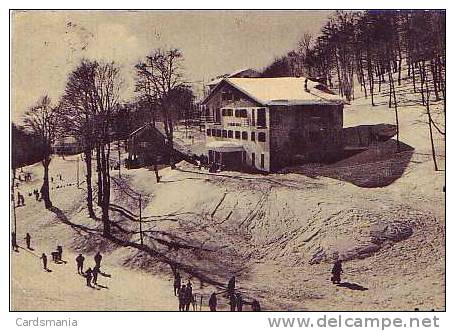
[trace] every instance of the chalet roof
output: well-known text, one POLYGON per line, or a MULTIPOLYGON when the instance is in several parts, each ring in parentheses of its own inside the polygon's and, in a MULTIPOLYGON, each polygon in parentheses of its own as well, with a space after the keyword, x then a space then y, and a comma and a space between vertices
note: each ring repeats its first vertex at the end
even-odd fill
POLYGON ((255 70, 250 68, 244 68, 235 71, 230 74, 226 75, 223 76, 225 77, 219 77, 215 79, 214 79, 207 84, 209 86, 213 86, 218 84, 225 78, 233 78, 245 72, 251 71, 253 73, 257 76, 260 74, 255 70))
MULTIPOLYGON (((289 105, 322 104, 331 105, 343 103, 343 99, 336 95, 324 91, 324 85, 310 80, 304 77, 279 77, 275 78, 226 78, 222 80, 245 94, 258 103, 264 105, 289 105), (305 89, 305 81, 307 81, 307 89, 305 89)), ((217 87, 204 101, 205 103, 218 89, 217 87)))

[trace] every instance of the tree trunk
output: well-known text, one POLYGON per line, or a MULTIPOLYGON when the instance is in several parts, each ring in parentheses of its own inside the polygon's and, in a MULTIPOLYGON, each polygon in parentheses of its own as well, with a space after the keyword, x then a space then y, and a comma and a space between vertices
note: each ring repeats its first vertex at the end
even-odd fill
POLYGON ((433 79, 433 84, 436 101, 439 101, 440 99, 439 93, 438 90, 438 82, 437 67, 434 59, 432 59, 430 63, 430 67, 433 79))
POLYGON ((51 160, 50 155, 46 155, 42 162, 44 170, 43 182, 41 190, 42 198, 44 202, 46 210, 52 208, 52 203, 50 199, 49 188, 49 167, 51 160))
POLYGON ((428 119, 429 131, 430 140, 432 153, 432 157, 435 171, 438 171, 438 166, 437 162, 435 149, 434 142, 432 127, 432 121, 430 111, 430 93, 428 88, 428 84, 429 83, 425 82, 426 90, 426 111, 428 119))
POLYGON ((102 202, 101 206, 102 208, 103 236, 108 237, 110 236, 110 223, 109 216, 110 194, 110 177, 109 169, 110 171, 109 164, 109 144, 106 145, 102 145, 100 151, 101 157, 101 161, 102 169, 101 167, 102 177, 102 183, 103 187, 102 202))
POLYGON ((392 73, 390 69, 389 72, 389 79, 391 86, 393 97, 394 102, 395 118, 397 134, 396 133, 397 138, 396 143, 396 148, 397 152, 400 152, 400 148, 399 131, 399 121, 397 104, 396 97, 395 88, 392 73))
POLYGON ((91 218, 95 218, 95 213, 93 207, 93 199, 92 178, 92 154, 90 149, 88 149, 84 151, 86 167, 86 176, 87 194, 86 199, 87 197, 87 208, 89 213, 89 217, 91 218))
POLYGON ((101 147, 97 145, 96 150, 97 170, 97 183, 98 187, 97 198, 97 205, 100 206, 102 205, 103 187, 102 172, 101 151, 101 147))

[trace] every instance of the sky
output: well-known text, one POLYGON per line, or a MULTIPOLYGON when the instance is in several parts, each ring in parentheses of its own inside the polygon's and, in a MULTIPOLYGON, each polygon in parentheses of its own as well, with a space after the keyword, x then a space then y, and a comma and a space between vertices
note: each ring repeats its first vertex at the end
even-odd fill
POLYGON ((82 58, 96 59, 102 61, 115 61, 120 67, 123 78, 122 99, 127 100, 134 97, 134 65, 147 56, 153 49, 176 47, 183 51, 186 80, 192 83, 196 93, 201 90, 203 85, 216 76, 245 68, 262 69, 276 58, 295 48, 300 38, 306 33, 317 35, 330 14, 330 11, 14 11, 11 15, 11 106, 12 120, 18 123, 26 110, 35 103, 42 95, 48 94, 56 103, 63 92, 68 75, 77 65, 82 58))

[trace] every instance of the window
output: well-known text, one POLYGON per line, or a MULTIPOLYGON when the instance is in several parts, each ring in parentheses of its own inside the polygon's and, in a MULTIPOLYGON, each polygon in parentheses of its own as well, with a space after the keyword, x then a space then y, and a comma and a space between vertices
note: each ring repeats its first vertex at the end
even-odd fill
POLYGON ((216 136, 216 130, 215 129, 211 129, 211 134, 212 136, 216 136))
POLYGON ((235 109, 235 117, 247 118, 245 117, 247 117, 247 110, 245 109, 235 109))
POLYGON ((261 164, 261 168, 264 168, 264 162, 265 164, 264 159, 264 154, 261 154, 261 161, 260 159, 261 164))
POLYGON ((233 138, 233 131, 232 130, 228 130, 228 138, 233 138))
POLYGON ((235 137, 236 139, 240 139, 240 131, 235 131, 235 137))
POLYGON ((248 140, 248 133, 244 131, 242 133, 242 140, 248 140))
POLYGON ((266 134, 263 132, 259 132, 258 135, 258 141, 261 142, 265 142, 266 140, 266 134))
POLYGON ((257 111, 257 126, 262 127, 266 127, 266 115, 265 108, 259 108, 257 111))
POLYGON ((232 116, 233 114, 233 109, 222 109, 222 115, 225 116, 232 116))
POLYGON ((256 132, 251 132, 251 141, 255 141, 256 140, 255 133, 256 132))
POLYGON ((252 153, 252 166, 255 167, 255 153, 252 153))
POLYGON ((227 138, 227 131, 226 130, 222 130, 222 137, 227 138))
POLYGON ((221 137, 221 130, 219 129, 216 130, 216 135, 217 137, 221 137))
POLYGON ((211 136, 211 129, 207 129, 206 132, 207 132, 207 136, 211 136))

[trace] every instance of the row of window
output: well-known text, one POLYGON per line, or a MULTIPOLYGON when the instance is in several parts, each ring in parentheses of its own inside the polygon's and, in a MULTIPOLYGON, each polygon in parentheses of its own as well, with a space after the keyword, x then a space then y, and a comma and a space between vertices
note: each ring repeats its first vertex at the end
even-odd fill
MULTIPOLYGON (((237 139, 248 140, 248 132, 244 131, 223 130, 219 129, 207 129, 206 134, 207 132, 207 136, 219 137, 228 138, 233 138, 237 139)), ((262 142, 266 142, 266 133, 264 132, 259 132, 257 135, 257 141, 262 142)), ((256 141, 256 134, 255 132, 251 132, 251 141, 256 141)))

